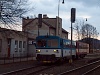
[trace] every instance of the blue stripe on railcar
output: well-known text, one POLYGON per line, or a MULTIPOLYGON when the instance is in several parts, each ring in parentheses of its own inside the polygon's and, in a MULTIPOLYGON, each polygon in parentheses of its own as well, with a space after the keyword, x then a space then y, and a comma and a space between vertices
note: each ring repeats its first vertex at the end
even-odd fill
POLYGON ((43 41, 44 40, 46 44, 45 44, 44 48, 43 46, 36 45, 37 48, 46 49, 54 49, 52 48, 60 49, 60 37, 56 36, 39 36, 37 37, 36 38, 36 42, 40 40, 42 40, 41 42, 43 43, 43 41), (55 47, 51 47, 48 45, 48 41, 53 39, 57 41, 55 42, 58 42, 58 45, 55 47))

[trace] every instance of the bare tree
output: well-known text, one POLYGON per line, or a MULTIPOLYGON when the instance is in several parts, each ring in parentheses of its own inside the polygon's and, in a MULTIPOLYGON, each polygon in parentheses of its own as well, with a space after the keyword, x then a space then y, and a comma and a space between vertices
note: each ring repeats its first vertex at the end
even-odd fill
MULTIPOLYGON (((28 9, 27 4, 27 0, 0 0, 0 25, 2 26, 3 25, 7 28, 12 28, 13 25, 19 25, 20 20, 21 22, 21 17, 27 12, 31 9, 28 9)), ((32 6, 32 8, 33 8, 33 7, 32 6)))
POLYGON ((81 31, 82 26, 84 25, 84 21, 82 22, 77 20, 75 24, 73 30, 74 28, 74 31, 75 35, 74 35, 77 40, 80 40, 82 36, 81 31))
POLYGON ((83 38, 97 38, 98 37, 98 33, 96 29, 96 28, 89 24, 84 24, 86 25, 83 25, 81 29, 82 37, 83 38))
POLYGON ((86 38, 97 38, 99 33, 97 32, 96 27, 93 26, 89 24, 85 24, 84 21, 82 22, 76 22, 74 27, 75 31, 75 36, 76 36, 78 40, 86 38))

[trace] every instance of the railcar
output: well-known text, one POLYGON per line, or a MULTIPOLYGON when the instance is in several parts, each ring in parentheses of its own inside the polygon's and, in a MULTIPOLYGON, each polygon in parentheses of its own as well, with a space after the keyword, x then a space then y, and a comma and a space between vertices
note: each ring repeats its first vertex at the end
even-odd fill
POLYGON ((89 52, 89 44, 77 41, 76 42, 76 52, 77 58, 84 58, 89 52))
POLYGON ((36 57, 37 61, 46 62, 54 62, 67 58, 65 59, 69 59, 71 56, 72 54, 72 57, 76 57, 76 42, 72 41, 72 47, 71 45, 71 41, 67 39, 63 39, 57 36, 53 36, 47 35, 45 36, 40 36, 36 37, 36 57), (73 49, 70 48, 71 46, 72 48, 73 49))

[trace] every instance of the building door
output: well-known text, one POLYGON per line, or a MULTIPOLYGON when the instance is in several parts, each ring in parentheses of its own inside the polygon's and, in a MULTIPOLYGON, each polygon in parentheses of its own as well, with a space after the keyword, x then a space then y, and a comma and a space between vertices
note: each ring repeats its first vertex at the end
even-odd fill
POLYGON ((12 39, 8 38, 8 57, 10 57, 10 53, 11 47, 11 40, 12 39))

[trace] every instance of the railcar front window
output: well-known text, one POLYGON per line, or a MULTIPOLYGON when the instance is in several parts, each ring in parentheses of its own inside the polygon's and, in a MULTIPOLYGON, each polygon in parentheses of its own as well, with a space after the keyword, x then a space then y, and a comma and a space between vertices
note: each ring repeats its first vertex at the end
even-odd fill
POLYGON ((53 48, 54 46, 54 48, 58 47, 58 40, 56 39, 52 39, 48 40, 48 46, 49 48, 53 48))
POLYGON ((37 47, 46 47, 46 40, 38 40, 37 43, 37 47))

